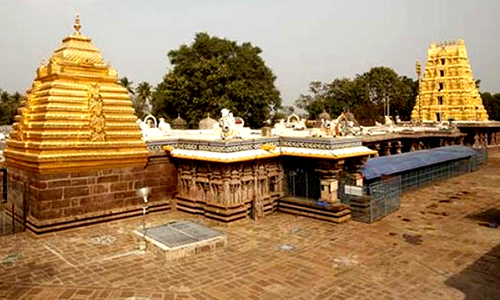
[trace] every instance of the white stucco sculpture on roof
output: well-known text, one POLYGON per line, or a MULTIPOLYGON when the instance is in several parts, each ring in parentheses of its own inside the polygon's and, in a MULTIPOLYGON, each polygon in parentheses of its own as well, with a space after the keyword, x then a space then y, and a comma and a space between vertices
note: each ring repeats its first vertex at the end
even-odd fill
POLYGON ((237 138, 241 139, 240 129, 243 128, 244 123, 243 119, 239 117, 235 118, 231 112, 225 108, 221 110, 221 117, 219 120, 219 125, 221 132, 221 138, 224 140, 237 138))
POLYGON ((320 128, 314 128, 311 132, 310 136, 315 137, 334 137, 353 136, 362 135, 362 129, 352 113, 348 112, 344 112, 339 115, 335 120, 330 121, 325 119, 321 119, 321 124, 320 128))
POLYGON ((146 116, 142 122, 139 120, 137 121, 142 131, 144 137, 160 136, 164 135, 166 131, 170 130, 170 126, 168 123, 164 122, 164 118, 160 118, 160 122, 158 125, 156 118, 152 115, 151 114, 146 116))
POLYGON ((162 132, 166 132, 170 131, 171 127, 169 123, 165 122, 165 119, 163 118, 158 119, 160 120, 159 124, 158 125, 158 130, 159 128, 162 132))
POLYGON ((334 121, 330 121, 328 120, 322 119, 320 128, 315 128, 312 130, 310 135, 313 137, 335 137, 334 124, 335 126, 334 121))

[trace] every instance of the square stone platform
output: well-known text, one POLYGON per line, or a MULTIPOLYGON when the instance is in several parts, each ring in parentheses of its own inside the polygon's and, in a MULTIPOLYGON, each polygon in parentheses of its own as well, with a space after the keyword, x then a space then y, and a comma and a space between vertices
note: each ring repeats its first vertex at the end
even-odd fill
MULTIPOLYGON (((167 261, 189 256, 204 252, 208 252, 220 247, 224 247, 227 241, 226 236, 222 233, 197 223, 190 221, 176 221, 162 225, 146 228, 146 241, 157 250, 164 255, 167 261)), ((141 229, 134 231, 138 236, 143 237, 143 231, 141 229)))

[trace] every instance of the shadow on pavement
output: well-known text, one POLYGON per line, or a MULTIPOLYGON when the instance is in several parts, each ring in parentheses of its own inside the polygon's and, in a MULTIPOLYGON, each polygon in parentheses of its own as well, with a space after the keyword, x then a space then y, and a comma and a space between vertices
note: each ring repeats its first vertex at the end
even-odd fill
POLYGON ((469 215, 466 217, 472 220, 478 221, 478 224, 484 226, 489 227, 496 228, 500 226, 500 210, 496 208, 492 208, 472 215, 469 215))
MULTIPOLYGON (((449 278, 445 282, 447 285, 459 290, 465 294, 465 300, 479 300, 500 299, 500 243, 461 272, 449 278)), ((491 229, 495 231, 500 229, 491 229)))

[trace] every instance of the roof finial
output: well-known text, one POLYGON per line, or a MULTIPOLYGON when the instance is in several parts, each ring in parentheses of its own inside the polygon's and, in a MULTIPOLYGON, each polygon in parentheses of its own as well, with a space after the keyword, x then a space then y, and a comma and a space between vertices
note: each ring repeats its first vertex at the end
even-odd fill
POLYGON ((74 26, 73 26, 75 30, 75 34, 78 35, 80 35, 80 27, 81 29, 80 21, 80 17, 78 13, 77 13, 75 17, 75 22, 74 26))

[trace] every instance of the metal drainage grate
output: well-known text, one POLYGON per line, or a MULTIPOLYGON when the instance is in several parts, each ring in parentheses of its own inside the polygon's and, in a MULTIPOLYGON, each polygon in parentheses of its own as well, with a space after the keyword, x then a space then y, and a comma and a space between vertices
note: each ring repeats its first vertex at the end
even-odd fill
POLYGON ((146 229, 146 235, 149 237, 154 239, 171 248, 177 247, 210 239, 223 236, 223 234, 217 231, 196 223, 189 221, 177 221, 163 225, 149 228, 146 229))

